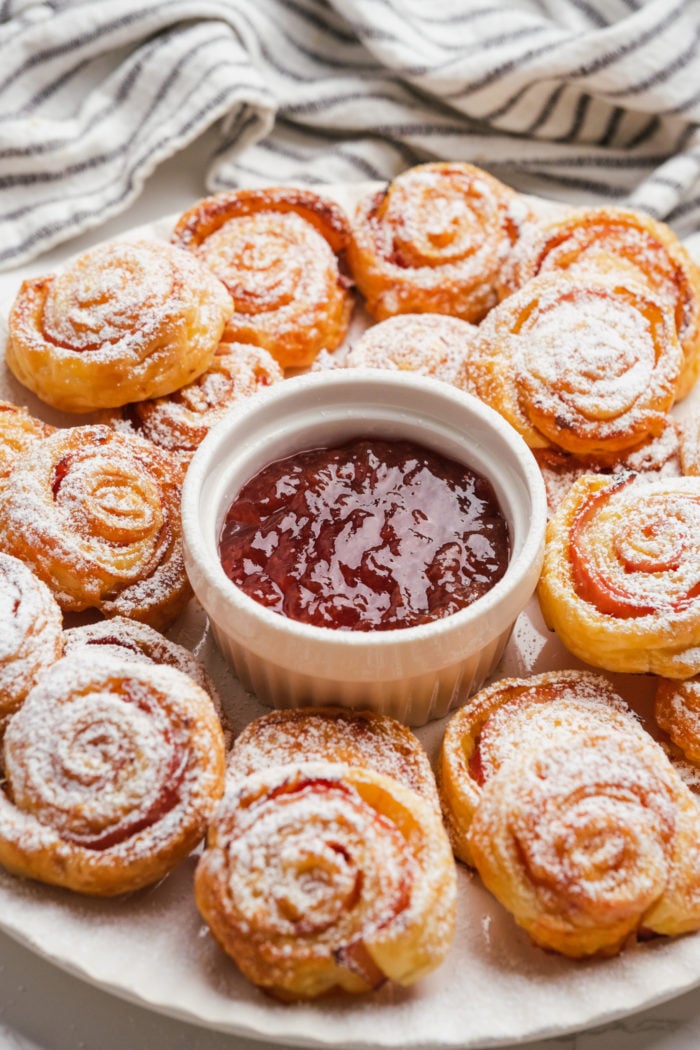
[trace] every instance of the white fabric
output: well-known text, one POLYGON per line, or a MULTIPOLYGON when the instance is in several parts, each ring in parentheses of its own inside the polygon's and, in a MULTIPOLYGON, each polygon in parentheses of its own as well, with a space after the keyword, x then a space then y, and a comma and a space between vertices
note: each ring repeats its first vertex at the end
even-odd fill
POLYGON ((700 0, 290 0, 0 0, 0 268, 10 268, 128 206, 154 167, 216 123, 221 140, 213 156, 202 156, 202 194, 230 187, 290 181, 316 183, 390 177, 414 163, 435 158, 467 160, 483 166, 521 190, 576 202, 630 203, 668 221, 684 236, 700 227, 700 0))

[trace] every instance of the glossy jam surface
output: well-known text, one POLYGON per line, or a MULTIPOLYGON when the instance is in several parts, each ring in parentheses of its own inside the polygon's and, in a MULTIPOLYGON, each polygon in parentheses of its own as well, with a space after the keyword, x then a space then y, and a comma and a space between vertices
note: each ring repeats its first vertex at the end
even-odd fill
POLYGON ((403 628, 444 617, 472 603, 490 589, 506 570, 510 551, 508 528, 489 481, 458 462, 411 442, 357 439, 338 447, 305 451, 269 464, 241 488, 227 514, 220 538, 221 562, 228 577, 252 598, 284 616, 318 626, 363 631, 403 628))

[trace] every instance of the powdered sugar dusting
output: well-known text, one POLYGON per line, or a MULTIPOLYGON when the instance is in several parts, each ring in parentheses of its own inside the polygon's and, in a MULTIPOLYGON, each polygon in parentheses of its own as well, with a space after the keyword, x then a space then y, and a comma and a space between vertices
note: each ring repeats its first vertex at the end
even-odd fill
POLYGON ((138 434, 187 463, 210 429, 239 401, 281 380, 284 374, 276 361, 265 349, 250 344, 222 342, 219 346, 211 366, 198 379, 166 397, 134 403, 105 416, 104 421, 120 431, 138 434))
POLYGON ((19 856, 25 874, 92 892, 119 892, 156 879, 191 848, 204 829, 204 822, 222 791, 223 747, 217 724, 207 712, 210 701, 193 682, 175 670, 104 657, 99 672, 91 661, 72 655, 53 665, 10 721, 5 737, 6 792, 0 806, 0 857, 14 870, 19 856), (105 878, 105 889, 100 890, 99 877, 105 878))
POLYGON ((536 278, 496 308, 482 325, 475 366, 469 373, 476 393, 505 414, 533 447, 550 444, 575 453, 598 453, 628 448, 664 429, 666 414, 673 403, 683 355, 662 305, 644 287, 589 276, 585 281, 557 274, 536 278))
POLYGON ((20 560, 0 552, 0 727, 8 715, 20 705, 42 672, 61 656, 63 645, 61 612, 49 589, 20 560))
POLYGON ((381 368, 397 371, 410 371, 440 379, 449 383, 455 383, 467 360, 478 329, 464 320, 446 315, 425 313, 421 314, 401 314, 371 326, 351 348, 346 359, 347 366, 381 368))
POLYGON ((19 458, 5 484, 0 489, 0 541, 7 550, 26 560, 54 591, 61 606, 73 610, 96 606, 111 614, 135 615, 158 625, 174 618, 190 595, 183 564, 179 514, 180 490, 178 475, 167 458, 149 443, 97 425, 58 431, 33 451, 19 458))

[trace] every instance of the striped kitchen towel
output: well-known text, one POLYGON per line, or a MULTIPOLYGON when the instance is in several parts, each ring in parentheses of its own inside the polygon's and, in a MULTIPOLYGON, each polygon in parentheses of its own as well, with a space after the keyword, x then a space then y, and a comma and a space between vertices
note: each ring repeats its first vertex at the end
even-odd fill
POLYGON ((215 124, 220 138, 212 156, 202 157, 202 194, 230 187, 291 181, 315 184, 362 179, 385 179, 420 161, 439 158, 472 161, 522 190, 577 202, 626 202, 671 222, 682 235, 700 229, 700 0, 315 0, 0 0, 0 268, 10 268, 128 206, 156 165, 215 124))

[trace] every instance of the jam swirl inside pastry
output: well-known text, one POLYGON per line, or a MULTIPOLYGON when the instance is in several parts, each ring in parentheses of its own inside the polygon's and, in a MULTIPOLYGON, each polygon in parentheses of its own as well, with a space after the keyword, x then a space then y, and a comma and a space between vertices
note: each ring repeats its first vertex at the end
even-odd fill
POLYGON ((98 671, 90 661, 72 655, 57 662, 43 677, 8 724, 4 744, 7 783, 0 797, 0 862, 12 872, 93 895, 107 896, 127 892, 156 881, 192 850, 204 833, 206 822, 223 790, 224 756, 221 729, 209 697, 189 678, 172 668, 149 666, 105 656, 98 671))
POLYGON ((616 671, 654 673, 674 678, 686 678, 700 672, 700 566, 697 537, 700 532, 700 484, 696 476, 639 481, 634 475, 606 478, 587 474, 573 485, 548 526, 544 565, 537 592, 545 619, 572 653, 592 664, 616 671))
POLYGON ((63 610, 98 609, 108 616, 123 614, 162 628, 180 613, 192 593, 184 570, 180 518, 180 471, 166 454, 143 439, 114 432, 106 426, 96 425, 57 431, 18 459, 0 491, 0 547, 27 562, 52 590, 63 610))
POLYGON ((674 400, 683 357, 669 312, 662 301, 644 285, 621 279, 609 279, 588 273, 575 276, 556 273, 537 277, 494 309, 482 325, 470 362, 465 386, 497 410, 519 431, 531 448, 557 447, 576 454, 608 453, 631 448, 650 436, 660 434, 674 400))
POLYGON ((700 371, 700 270, 669 227, 640 212, 615 208, 577 209, 565 218, 542 226, 531 223, 507 262, 504 294, 508 294, 539 274, 554 271, 568 271, 591 268, 609 272, 628 272, 633 278, 643 281, 669 304, 684 357, 677 395, 680 399, 690 391, 700 371))
POLYGON ((428 312, 450 314, 471 322, 479 322, 497 301, 496 285, 503 262, 520 232, 520 224, 530 212, 516 193, 486 172, 466 163, 428 163, 406 170, 383 189, 360 202, 354 219, 348 257, 353 277, 364 296, 369 313, 378 320, 402 313, 428 312))
POLYGON ((441 822, 427 802, 394 780, 372 771, 330 763, 312 763, 295 767, 274 767, 246 778, 232 791, 228 791, 210 826, 207 843, 195 876, 196 903, 216 939, 250 980, 283 999, 311 998, 338 987, 350 992, 365 992, 390 979, 409 985, 443 960, 454 931, 456 884, 454 865, 441 822))
POLYGON ((162 242, 113 242, 97 246, 77 258, 60 273, 24 281, 10 314, 6 357, 9 368, 20 381, 48 404, 65 412, 86 412, 164 395, 185 384, 207 368, 213 358, 232 305, 224 286, 187 252, 162 242))
POLYGON ((337 258, 347 247, 348 223, 339 205, 308 190, 283 186, 224 193, 202 200, 180 217, 173 234, 174 243, 195 254, 228 288, 235 308, 224 333, 226 341, 252 343, 267 349, 284 369, 310 365, 321 349, 333 350, 342 342, 347 330, 352 304, 337 258))

